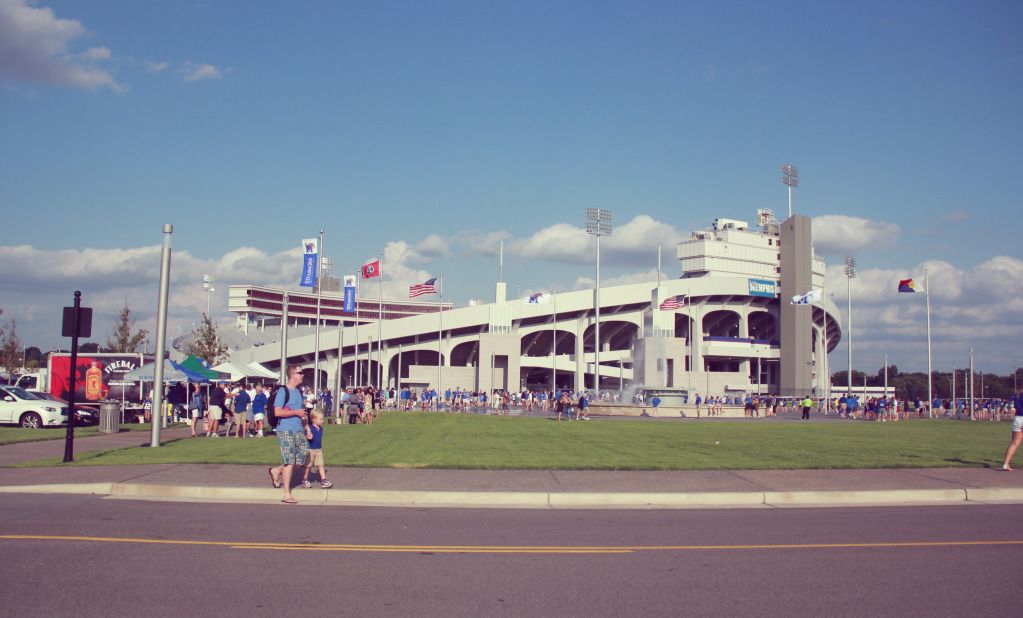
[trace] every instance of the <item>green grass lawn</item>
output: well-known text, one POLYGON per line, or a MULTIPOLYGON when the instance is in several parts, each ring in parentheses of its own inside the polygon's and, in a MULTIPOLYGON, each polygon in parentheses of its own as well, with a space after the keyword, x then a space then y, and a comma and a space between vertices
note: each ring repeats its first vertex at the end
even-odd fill
MULTIPOLYGON (((64 439, 67 431, 66 426, 60 427, 52 427, 37 429, 23 429, 19 427, 0 427, 0 446, 15 443, 42 441, 58 439, 64 439)), ((96 427, 75 427, 75 437, 95 435, 99 432, 96 427)))
MULTIPOLYGON (((797 469, 985 466, 999 460, 1009 439, 1007 423, 974 423, 943 421, 913 421, 880 424, 863 422, 805 423, 734 422, 722 423, 630 421, 555 422, 535 417, 502 417, 447 414, 384 412, 373 426, 326 426, 323 449, 328 466, 491 469, 707 470, 718 469, 797 469)), ((136 447, 77 455, 75 465, 116 465, 182 463, 224 463, 268 465, 279 461, 276 438, 258 439, 182 439, 157 449, 136 447)), ((57 465, 57 460, 45 460, 27 465, 57 465)))
MULTIPOLYGON (((65 425, 60 427, 50 427, 38 429, 25 429, 18 427, 0 427, 0 446, 16 443, 65 439, 67 429, 65 425)), ((75 438, 93 436, 100 434, 96 425, 90 426, 75 426, 75 438)), ((144 424, 124 424, 120 426, 121 431, 150 431, 150 424, 144 424)))

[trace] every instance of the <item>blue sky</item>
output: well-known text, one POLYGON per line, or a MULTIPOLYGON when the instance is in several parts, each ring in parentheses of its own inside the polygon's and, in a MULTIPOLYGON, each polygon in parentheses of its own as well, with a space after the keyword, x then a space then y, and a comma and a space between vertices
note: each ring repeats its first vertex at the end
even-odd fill
MULTIPOLYGON (((814 218, 817 249, 831 265, 854 253, 863 273, 853 293, 870 328, 856 334, 866 369, 873 371, 886 351, 902 368, 921 368, 919 317, 905 299, 891 296, 890 277, 932 275, 937 368, 960 367, 971 345, 992 370, 1019 366, 1022 265, 1018 248, 1023 126, 1023 6, 1016 2, 774 3, 584 2, 77 2, 0 0, 0 195, 7 231, 0 243, 0 303, 28 344, 58 346, 51 306, 80 288, 108 318, 126 300, 146 326, 155 314, 153 247, 161 243, 161 224, 174 223, 175 275, 171 316, 183 329, 206 304, 196 277, 211 270, 225 283, 298 283, 298 240, 326 229, 325 252, 347 271, 380 253, 395 296, 415 281, 444 272, 445 299, 491 298, 497 271, 496 239, 506 239, 506 278, 512 291, 586 286, 592 253, 564 239, 577 238, 585 207, 612 208, 619 228, 601 267, 609 281, 654 271, 657 243, 665 244, 665 274, 677 277, 672 244, 719 216, 752 219, 756 208, 787 208, 777 166, 790 161, 801 169, 795 209, 814 218), (91 256, 107 265, 97 271, 72 269, 91 256)), ((226 284, 217 317, 226 322, 226 284)))

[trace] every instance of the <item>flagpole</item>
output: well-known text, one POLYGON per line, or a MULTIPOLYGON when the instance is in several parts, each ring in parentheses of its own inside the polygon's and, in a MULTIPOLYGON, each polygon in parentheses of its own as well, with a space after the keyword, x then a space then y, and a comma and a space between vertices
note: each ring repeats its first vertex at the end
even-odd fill
MULTIPOLYGON (((440 299, 439 313, 438 344, 438 374, 437 395, 438 399, 442 393, 442 342, 443 320, 443 274, 439 274, 438 281, 441 283, 439 295, 440 299)), ((438 411, 440 409, 438 404, 438 411)))
POLYGON ((321 303, 322 282, 323 245, 324 231, 322 228, 319 233, 319 244, 317 248, 316 283, 316 299, 317 303, 316 308, 315 343, 314 350, 314 397, 319 398, 319 365, 320 337, 321 303))
POLYGON ((556 388, 556 345, 557 331, 556 326, 557 318, 556 295, 556 288, 552 292, 553 313, 552 326, 552 351, 551 355, 552 359, 552 378, 551 387, 552 393, 556 388))
POLYGON ((378 371, 374 373, 377 388, 382 387, 383 376, 384 372, 382 362, 382 277, 382 260, 381 266, 378 270, 379 275, 378 277, 379 281, 378 320, 377 358, 378 366, 378 371))
POLYGON ((356 311, 355 334, 354 361, 355 359, 355 386, 358 387, 362 385, 360 379, 361 372, 360 371, 359 333, 360 311, 359 305, 361 297, 361 285, 362 275, 361 270, 356 280, 356 298, 355 303, 356 311))
POLYGON ((693 356, 693 326, 690 291, 687 287, 686 295, 687 323, 688 355, 689 360, 688 365, 688 383, 689 397, 693 397, 692 388, 693 356))
POLYGON ((826 385, 825 392, 827 399, 825 410, 826 415, 830 411, 831 397, 831 384, 829 363, 828 346, 829 342, 828 335, 828 326, 826 304, 826 285, 822 281, 822 290, 821 299, 823 312, 824 326, 824 338, 823 367, 826 379, 826 385))
POLYGON ((929 418, 933 418, 933 402, 932 379, 932 360, 931 337, 931 330, 930 307, 928 273, 925 267, 924 274, 924 281, 927 316, 927 334, 928 374, 928 402, 929 418))
MULTIPOLYGON (((342 310, 338 325, 338 376, 335 397, 336 402, 340 405, 342 392, 344 387, 343 378, 343 335, 344 309, 342 300, 342 310)), ((342 415, 338 407, 338 420, 340 421, 342 415)))

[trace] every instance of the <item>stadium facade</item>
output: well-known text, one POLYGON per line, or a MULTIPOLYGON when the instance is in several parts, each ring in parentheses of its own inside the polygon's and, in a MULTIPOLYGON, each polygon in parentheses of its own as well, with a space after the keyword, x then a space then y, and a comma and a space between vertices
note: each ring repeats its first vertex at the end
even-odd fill
MULTIPOLYGON (((343 313, 338 294, 322 293, 318 383, 331 386, 361 384, 494 390, 567 388, 613 390, 636 387, 684 389, 704 396, 756 392, 790 396, 826 393, 828 371, 826 351, 833 350, 842 336, 837 309, 824 292, 825 263, 813 254, 811 220, 799 214, 777 223, 768 211, 759 211, 755 227, 739 220, 720 219, 676 246, 681 278, 600 288, 600 367, 596 366, 594 289, 537 294, 530 299, 508 299, 505 282, 497 282, 494 302, 455 308, 451 304, 383 299, 358 299, 358 313, 343 313), (792 304, 792 297, 814 291, 818 302, 807 305, 792 304)), ((302 365, 312 377, 317 338, 306 328, 297 337, 290 325, 316 320, 315 295, 258 286, 231 286, 229 304, 242 324, 281 329, 286 345, 264 345, 236 351, 231 359, 259 362, 275 370, 292 363, 302 365)))

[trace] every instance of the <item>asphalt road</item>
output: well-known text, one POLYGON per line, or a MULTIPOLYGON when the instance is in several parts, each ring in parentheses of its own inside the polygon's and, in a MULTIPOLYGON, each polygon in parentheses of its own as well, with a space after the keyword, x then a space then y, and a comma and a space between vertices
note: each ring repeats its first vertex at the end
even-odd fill
POLYGON ((546 511, 373 508, 329 509, 302 506, 144 502, 73 496, 8 494, 0 499, 0 554, 5 574, 0 593, 0 615, 30 616, 212 615, 221 616, 572 616, 675 615, 698 616, 1020 616, 1019 571, 1023 548, 1023 505, 830 509, 546 511))

